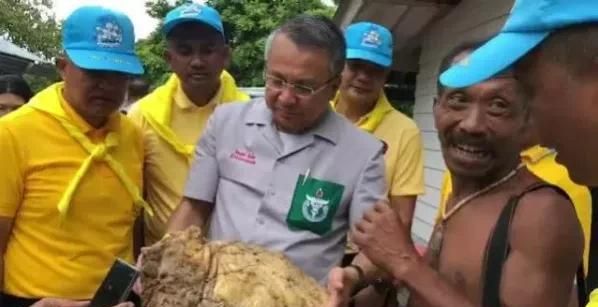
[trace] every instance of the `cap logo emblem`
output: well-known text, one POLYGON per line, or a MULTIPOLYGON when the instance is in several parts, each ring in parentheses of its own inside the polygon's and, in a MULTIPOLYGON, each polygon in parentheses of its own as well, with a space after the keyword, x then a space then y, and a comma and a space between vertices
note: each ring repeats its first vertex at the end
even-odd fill
POLYGON ((454 64, 460 66, 465 67, 469 66, 470 62, 470 55, 466 55, 468 56, 465 56, 461 59, 454 64))
POLYGON ((192 4, 182 10, 179 16, 182 17, 194 17, 200 14, 202 10, 201 6, 200 6, 196 4, 192 4))
POLYGON ((122 30, 120 26, 117 23, 108 21, 104 25, 96 27, 97 45, 101 47, 106 47, 110 48, 119 47, 122 43, 123 39, 122 30))
POLYGON ((372 47, 377 48, 381 46, 382 45, 382 41, 380 37, 380 33, 376 30, 372 30, 367 32, 363 35, 362 42, 362 46, 372 47))

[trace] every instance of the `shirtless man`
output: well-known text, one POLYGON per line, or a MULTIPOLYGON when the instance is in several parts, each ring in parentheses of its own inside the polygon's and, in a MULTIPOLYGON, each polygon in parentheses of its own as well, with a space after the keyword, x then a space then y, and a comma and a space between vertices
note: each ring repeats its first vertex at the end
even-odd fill
MULTIPOLYGON (((558 153, 557 160, 568 167, 572 179, 577 182, 591 186, 598 185, 598 90, 598 63, 595 58, 598 51, 598 0, 517 0, 502 31, 489 42, 475 51, 465 65, 456 65, 441 76, 443 84, 455 87, 461 87, 482 81, 502 71, 507 67, 514 65, 516 76, 521 82, 529 99, 534 120, 542 144, 556 149, 558 153)), ((598 306, 598 290, 592 294, 590 306, 598 306)))
MULTIPOLYGON (((365 214, 364 218, 354 229, 355 242, 361 247, 363 252, 373 263, 387 272, 411 292, 410 306, 460 307, 479 306, 528 306, 559 307, 566 306, 572 293, 572 284, 581 259, 583 244, 583 236, 571 202, 554 189, 546 187, 525 191, 541 181, 520 164, 521 137, 528 128, 528 111, 519 85, 509 71, 485 82, 463 89, 441 88, 439 99, 434 103, 434 115, 444 158, 452 176, 453 192, 447 202, 444 222, 436 226, 426 260, 420 259, 410 241, 409 234, 395 213, 386 205, 380 204, 365 214), (486 261, 485 254, 496 224, 510 198, 522 194, 512 220, 508 242, 510 248, 498 286, 486 290, 497 295, 495 302, 483 303, 486 261)), ((347 272, 341 279, 332 272, 330 286, 334 298, 356 282, 347 272)), ((471 48, 465 47, 451 54, 443 62, 442 71, 469 52, 471 48)), ((343 306, 340 298, 338 306, 343 306)))

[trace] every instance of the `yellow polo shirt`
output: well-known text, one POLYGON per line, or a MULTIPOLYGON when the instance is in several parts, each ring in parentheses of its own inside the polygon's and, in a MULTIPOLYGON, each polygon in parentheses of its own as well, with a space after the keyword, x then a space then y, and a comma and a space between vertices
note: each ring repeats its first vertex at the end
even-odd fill
MULTIPOLYGON (((66 216, 61 219, 57 205, 67 186, 89 154, 76 140, 71 137, 57 120, 49 115, 26 105, 18 110, 0 119, 0 151, 2 158, 0 177, 0 216, 13 218, 14 222, 4 257, 4 293, 26 298, 57 297, 72 299, 91 299, 116 257, 132 262, 133 224, 139 211, 129 193, 113 170, 103 161, 94 161, 75 191, 66 216)), ((140 131, 122 115, 115 114, 104 128, 94 129, 81 118, 62 98, 62 87, 59 83, 43 91, 36 97, 55 104, 69 122, 79 129, 95 144, 103 141, 108 132, 117 132, 119 141, 118 145, 107 152, 122 165, 126 173, 132 181, 140 187, 142 183, 143 145, 140 131)))
MULTIPOLYGON (((389 190, 389 196, 416 196, 424 193, 423 162, 423 147, 420 132, 417 126, 413 120, 393 108, 390 104, 385 94, 382 92, 372 111, 362 117, 355 125, 376 137, 385 143, 386 147, 385 158, 385 175, 389 190)), ((338 93, 331 103, 333 108, 337 105, 339 98, 338 93)))
POLYGON ((146 151, 145 164, 145 195, 148 203, 154 211, 154 217, 144 215, 145 225, 145 244, 150 245, 161 239, 166 230, 167 223, 172 213, 176 209, 180 202, 190 166, 189 157, 176 151, 171 143, 165 140, 154 128, 146 116, 162 117, 155 120, 155 125, 162 125, 161 130, 167 130, 166 134, 171 134, 174 142, 178 143, 192 151, 200 137, 209 117, 219 104, 235 101, 245 101, 250 98, 237 88, 233 78, 228 73, 223 72, 220 89, 208 104, 199 107, 192 103, 184 92, 177 77, 173 74, 168 82, 135 104, 131 109, 128 115, 136 124, 142 128, 146 151), (146 112, 143 108, 152 108, 153 113, 146 112))
MULTIPOLYGON (((559 187, 566 192, 571 199, 582 228, 584 236, 584 268, 587 275, 589 255, 589 246, 591 231, 592 201, 590 191, 587 187, 576 184, 570 179, 567 168, 555 161, 556 153, 552 153, 546 148, 539 146, 534 146, 522 152, 521 156, 529 171, 544 181, 548 183, 559 187)), ((441 190, 441 200, 437 217, 437 223, 439 221, 452 191, 452 185, 451 178, 448 171, 444 173, 443 183, 441 190)))

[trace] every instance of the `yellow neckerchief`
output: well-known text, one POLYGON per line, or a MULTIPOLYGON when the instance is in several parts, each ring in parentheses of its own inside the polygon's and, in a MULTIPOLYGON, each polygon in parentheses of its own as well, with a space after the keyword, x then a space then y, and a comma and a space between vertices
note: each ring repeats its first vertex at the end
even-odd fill
MULTIPOLYGON (((373 133, 383 120, 388 113, 393 110, 393 108, 387 98, 383 91, 382 91, 373 109, 368 113, 360 118, 356 125, 361 129, 370 133, 373 133)), ((340 92, 337 92, 336 96, 331 102, 332 107, 336 112, 336 107, 340 99, 340 92)))
MULTIPOLYGON (((74 124, 60 103, 66 103, 62 96, 63 83, 56 83, 36 95, 26 106, 49 115, 58 121, 69 135, 81 145, 89 154, 81 165, 63 193, 57 206, 59 213, 62 218, 66 217, 74 195, 81 181, 90 168, 93 162, 98 161, 102 161, 106 162, 119 178, 121 182, 133 199, 136 205, 143 207, 153 217, 153 212, 141 196, 139 188, 135 185, 126 173, 121 164, 110 155, 110 151, 118 146, 120 138, 118 131, 109 131, 106 136, 105 141, 99 144, 93 144, 87 136, 74 124)), ((109 120, 113 121, 118 120, 120 115, 117 114, 109 120)))
MULTIPOLYGON (((180 86, 180 81, 176 75, 172 74, 168 81, 153 92, 139 101, 139 106, 143 116, 155 132, 178 153, 186 157, 189 162, 191 162, 195 145, 193 144, 184 144, 171 128, 170 125, 172 106, 175 103, 174 98, 180 86)), ((235 101, 244 101, 249 100, 249 96, 239 90, 233 77, 228 72, 223 71, 220 78, 220 87, 219 91, 221 96, 220 101, 215 102, 218 104, 235 101)))

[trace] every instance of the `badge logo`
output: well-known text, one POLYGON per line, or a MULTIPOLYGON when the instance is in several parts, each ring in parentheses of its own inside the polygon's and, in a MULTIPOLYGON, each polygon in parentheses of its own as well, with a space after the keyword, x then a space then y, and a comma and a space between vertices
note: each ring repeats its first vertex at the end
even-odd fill
POLYGON ((310 222, 314 223, 318 223, 323 221, 328 215, 329 209, 329 205, 330 201, 324 199, 324 193, 322 189, 318 189, 314 196, 309 195, 305 195, 305 201, 303 202, 302 211, 303 217, 310 222))
POLYGON ((123 39, 122 30, 120 26, 115 22, 109 21, 101 25, 96 27, 96 33, 97 45, 101 47, 105 47, 112 48, 119 47, 122 43, 123 39))
POLYGON ((457 61, 455 65, 462 66, 462 67, 466 67, 470 65, 470 60, 471 62, 470 55, 466 55, 468 56, 465 56, 461 59, 457 61))
POLYGON ((362 46, 377 48, 381 46, 382 45, 382 41, 380 37, 380 33, 376 30, 372 30, 365 33, 364 34, 362 40, 362 46))
POLYGON ((200 6, 196 4, 191 4, 193 5, 190 5, 186 8, 182 10, 179 16, 182 17, 194 17, 198 16, 201 12, 202 10, 201 6, 200 6))

